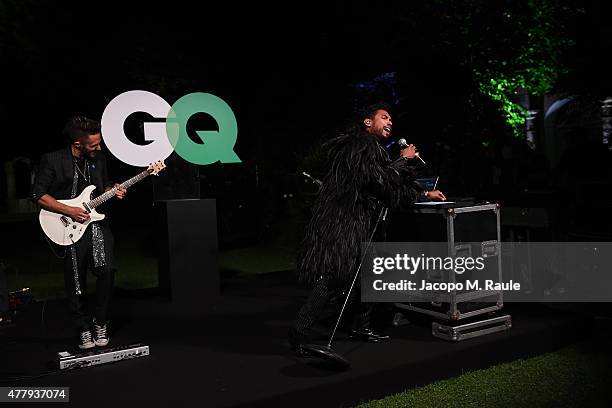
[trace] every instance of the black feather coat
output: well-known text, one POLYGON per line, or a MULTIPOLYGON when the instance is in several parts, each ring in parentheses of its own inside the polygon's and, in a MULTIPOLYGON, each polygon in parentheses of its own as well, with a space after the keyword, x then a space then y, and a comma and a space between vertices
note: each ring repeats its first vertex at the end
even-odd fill
POLYGON ((359 264, 361 256, 361 244, 369 240, 382 206, 392 209, 415 202, 418 193, 422 190, 414 181, 415 174, 409 160, 402 158, 392 161, 376 137, 363 131, 355 131, 338 136, 325 144, 324 148, 328 153, 330 168, 326 175, 321 189, 312 209, 312 216, 308 225, 298 254, 297 269, 300 282, 313 285, 321 276, 329 276, 336 285, 344 285, 351 280, 359 264))

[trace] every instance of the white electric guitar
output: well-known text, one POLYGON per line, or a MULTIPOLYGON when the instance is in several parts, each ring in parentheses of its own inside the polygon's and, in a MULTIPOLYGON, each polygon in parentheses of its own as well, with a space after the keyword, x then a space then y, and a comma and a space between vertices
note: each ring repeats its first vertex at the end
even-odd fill
MULTIPOLYGON (((55 243, 63 246, 70 245, 78 241, 85 232, 90 223, 104 219, 105 215, 99 213, 94 209, 116 195, 117 188, 113 188, 109 190, 92 200, 90 195, 96 187, 93 185, 89 185, 83 190, 79 196, 72 199, 58 201, 66 205, 76 207, 82 207, 89 213, 90 217, 87 221, 81 222, 74 221, 68 216, 42 209, 39 215, 39 221, 42 229, 49 239, 55 243)), ((151 175, 156 175, 166 167, 162 159, 152 164, 144 171, 124 182, 119 185, 124 189, 126 189, 131 186, 151 175)))

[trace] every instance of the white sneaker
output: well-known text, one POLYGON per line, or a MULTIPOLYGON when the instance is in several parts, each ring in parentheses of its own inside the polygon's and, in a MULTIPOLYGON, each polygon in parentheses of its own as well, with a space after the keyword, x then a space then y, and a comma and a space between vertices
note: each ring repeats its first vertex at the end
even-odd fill
POLYGON ((79 346, 78 344, 79 349, 87 349, 92 348, 96 345, 95 344, 92 338, 92 334, 90 330, 87 330, 80 332, 80 341, 79 346))
POLYGON ((102 324, 97 323, 99 322, 94 321, 94 329, 95 345, 98 346, 104 346, 108 345, 109 341, 109 337, 107 331, 107 325, 106 323, 102 324))

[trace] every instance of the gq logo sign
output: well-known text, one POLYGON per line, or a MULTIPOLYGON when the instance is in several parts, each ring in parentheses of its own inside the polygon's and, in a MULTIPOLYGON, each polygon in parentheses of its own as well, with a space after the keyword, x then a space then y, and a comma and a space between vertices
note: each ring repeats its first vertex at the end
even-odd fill
POLYGON ((174 151, 186 160, 194 164, 205 165, 219 161, 223 163, 237 163, 242 162, 233 150, 237 138, 237 124, 236 119, 229 105, 214 95, 206 93, 191 93, 180 98, 171 106, 161 97, 151 92, 135 90, 123 93, 114 98, 107 106, 102 116, 101 124, 105 142, 109 150, 120 160, 130 165, 142 167, 166 158, 174 151), (146 145, 138 145, 131 142, 124 133, 124 124, 127 117, 136 112, 145 112, 156 118, 166 118, 166 122, 144 122, 144 139, 153 143, 146 145), (192 115, 200 112, 210 114, 217 122, 220 131, 195 131, 204 144, 198 144, 191 140, 187 134, 186 123, 192 115))

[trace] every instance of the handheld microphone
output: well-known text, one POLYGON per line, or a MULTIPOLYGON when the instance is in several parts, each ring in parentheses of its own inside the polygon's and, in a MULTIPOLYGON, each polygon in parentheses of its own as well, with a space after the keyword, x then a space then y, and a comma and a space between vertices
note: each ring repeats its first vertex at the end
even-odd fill
MULTIPOLYGON (((408 145, 407 141, 403 138, 400 138, 397 143, 400 147, 400 149, 403 149, 408 147, 408 145)), ((416 151, 416 156, 422 163, 426 165, 427 163, 421 158, 419 153, 417 152, 416 151)))

